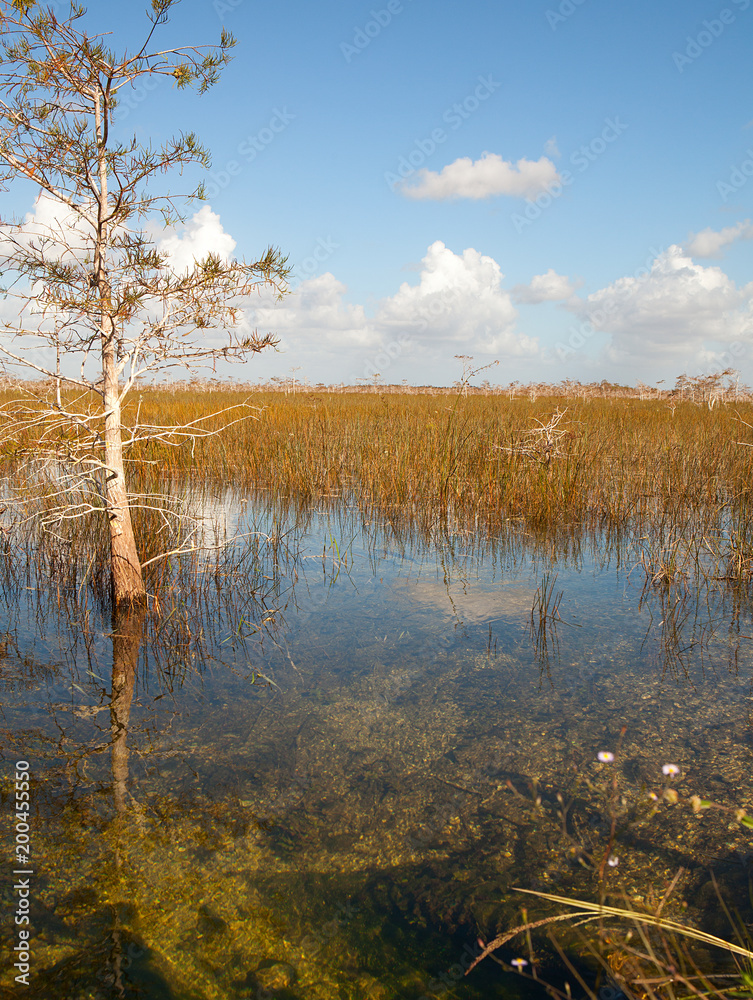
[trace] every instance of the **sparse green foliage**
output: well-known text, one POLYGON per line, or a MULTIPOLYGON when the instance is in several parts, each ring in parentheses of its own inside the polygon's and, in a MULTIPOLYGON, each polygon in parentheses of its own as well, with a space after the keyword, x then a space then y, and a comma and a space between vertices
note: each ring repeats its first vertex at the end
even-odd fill
MULTIPOLYGON (((7 367, 27 375, 31 369, 47 381, 33 401, 5 405, 0 434, 16 436, 22 423, 37 431, 35 459, 76 464, 77 474, 90 483, 110 521, 116 600, 141 597, 143 582, 131 524, 124 472, 122 406, 133 386, 148 373, 181 367, 191 375, 202 369, 213 371, 218 361, 239 361, 276 343, 271 335, 236 331, 242 300, 264 284, 282 293, 288 273, 285 258, 273 247, 251 264, 210 255, 182 271, 174 270, 147 229, 156 214, 174 226, 190 199, 204 196, 201 188, 181 196, 147 191, 148 184, 170 168, 209 167, 209 155, 192 132, 171 138, 159 148, 113 137, 119 93, 144 77, 168 76, 180 87, 193 86, 202 94, 217 81, 235 40, 224 30, 216 47, 158 48, 153 41, 158 28, 165 25, 178 0, 152 0, 147 37, 138 52, 118 55, 80 25, 85 9, 73 4, 63 21, 40 3, 2 0, 0 10, 4 55, 0 83, 0 183, 22 178, 34 182, 46 200, 44 213, 31 232, 20 224, 5 224, 0 262, 8 283, 5 293, 19 302, 18 321, 2 323, 0 349, 7 367)), ((184 436, 158 422, 129 427, 125 447, 151 436, 172 444, 184 436)))

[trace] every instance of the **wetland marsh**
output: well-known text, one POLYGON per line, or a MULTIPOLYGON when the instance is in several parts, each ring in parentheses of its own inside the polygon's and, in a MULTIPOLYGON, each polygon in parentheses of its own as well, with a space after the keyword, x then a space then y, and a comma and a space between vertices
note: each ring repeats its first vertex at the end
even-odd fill
MULTIPOLYGON (((21 758, 30 765, 34 996, 78 998, 141 997, 210 1000, 529 996, 539 988, 488 960, 463 977, 477 944, 520 922, 522 905, 541 916, 555 911, 515 893, 515 886, 582 898, 625 898, 637 907, 654 907, 681 867, 669 912, 723 936, 730 933, 711 886, 714 877, 744 922, 750 923, 751 833, 734 811, 753 807, 753 676, 750 531, 751 449, 742 447, 735 408, 621 399, 257 395, 258 418, 186 453, 145 449, 133 489, 184 496, 210 538, 231 544, 155 563, 148 582, 153 604, 113 619, 103 582, 105 533, 68 523, 54 536, 8 525, 5 532, 0 737, 4 767, 2 808, 11 815, 12 765, 21 758), (522 455, 526 432, 566 407, 567 439, 551 460, 522 455), (696 815, 682 803, 694 794, 719 805, 696 815), (667 762, 680 768, 671 782, 681 801, 665 797, 667 762)), ((169 547, 169 533, 149 510, 135 513, 146 553, 169 547)), ((142 400, 166 418, 190 403, 178 392, 151 393, 142 400)), ((10 922, 2 921, 3 986, 13 986, 10 922)), ((543 978, 561 976, 552 946, 535 942, 543 978)), ((607 981, 572 947, 596 991, 607 981)), ((526 945, 523 939, 498 954, 506 964, 526 945)), ((13 912, 12 887, 4 883, 3 913, 13 912)))

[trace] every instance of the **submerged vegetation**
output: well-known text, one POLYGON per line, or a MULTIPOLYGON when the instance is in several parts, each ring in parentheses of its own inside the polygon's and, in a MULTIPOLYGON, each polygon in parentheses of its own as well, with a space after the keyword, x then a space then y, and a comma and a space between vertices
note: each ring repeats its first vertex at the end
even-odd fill
POLYGON ((22 433, 1 457, 7 485, 0 595, 7 621, 0 657, 5 702, 0 751, 6 759, 27 755, 36 774, 38 885, 38 980, 49 992, 79 981, 92 996, 318 1000, 405 997, 538 995, 542 983, 600 1000, 668 1000, 710 993, 748 1000, 747 968, 721 967, 707 938, 730 938, 743 959, 751 917, 750 638, 753 633, 751 495, 753 402, 744 389, 721 399, 574 390, 475 392, 464 384, 444 393, 278 391, 206 385, 142 388, 122 419, 179 426, 242 403, 255 418, 181 449, 158 441, 133 446, 129 479, 149 603, 132 617, 110 618, 108 531, 95 494, 87 495, 91 516, 60 517, 55 466, 42 477, 22 433), (622 910, 623 931, 607 920, 540 942, 532 925, 552 917, 557 896, 622 910), (520 924, 532 926, 464 978, 469 961, 520 924), (521 922, 518 885, 545 897, 521 922), (717 885, 741 931, 734 939, 715 890, 717 885), (675 924, 700 929, 688 951, 675 924), (501 979, 493 958, 522 973, 501 979))

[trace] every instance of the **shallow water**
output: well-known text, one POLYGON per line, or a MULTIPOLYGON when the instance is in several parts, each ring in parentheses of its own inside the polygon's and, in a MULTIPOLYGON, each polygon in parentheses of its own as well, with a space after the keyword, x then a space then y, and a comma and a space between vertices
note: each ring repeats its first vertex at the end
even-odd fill
MULTIPOLYGON (((753 806, 751 594, 713 586, 645 587, 645 574, 604 539, 537 540, 511 525, 508 536, 484 542, 463 533, 418 540, 397 522, 344 507, 289 519, 285 532, 259 505, 223 500, 228 529, 274 531, 278 544, 262 544, 255 570, 206 559, 204 604, 176 605, 144 634, 142 621, 101 622, 90 607, 67 621, 47 589, 6 589, 7 634, 0 650, 3 858, 12 859, 13 763, 26 759, 32 775, 30 837, 32 957, 29 995, 44 997, 254 998, 479 997, 531 995, 528 981, 487 960, 465 978, 462 974, 483 941, 520 921, 521 905, 540 915, 555 911, 514 891, 518 887, 595 899, 602 868, 608 892, 623 892, 635 905, 657 901, 681 866, 675 897, 706 930, 726 934, 709 889, 709 866, 745 916, 753 845, 728 808, 753 806), (689 807, 660 802, 652 818, 650 792, 662 797, 666 762, 681 768, 672 785, 683 798, 698 792, 720 806, 695 817, 689 807), (598 751, 614 751, 615 763, 599 763, 598 751), (542 586, 553 596, 542 620, 542 586)), ((11 954, 17 893, 6 877, 1 902, 2 984, 16 996, 11 954)), ((534 955, 539 974, 557 977, 545 940, 534 955)), ((504 962, 528 952, 524 937, 498 953, 504 962)))

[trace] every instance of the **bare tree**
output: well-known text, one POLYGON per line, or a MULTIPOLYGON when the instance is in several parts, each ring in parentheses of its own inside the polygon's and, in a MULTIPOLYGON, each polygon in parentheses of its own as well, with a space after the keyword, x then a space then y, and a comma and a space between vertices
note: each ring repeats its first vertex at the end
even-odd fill
MULTIPOLYGON (((239 361, 276 343, 270 334, 240 334, 243 299, 266 285, 283 294, 289 272, 280 250, 270 247, 258 261, 249 264, 210 254, 179 273, 156 242, 160 227, 181 222, 180 208, 203 196, 202 185, 183 196, 147 193, 147 184, 170 168, 209 167, 209 156, 192 133, 177 135, 158 148, 117 137, 118 100, 143 78, 169 77, 178 88, 195 85, 201 94, 215 83, 235 41, 224 29, 218 46, 160 48, 155 41, 177 0, 152 0, 144 44, 137 52, 118 55, 105 46, 102 35, 88 35, 82 23, 86 10, 73 2, 64 20, 34 0, 0 0, 4 58, 0 73, 0 182, 23 179, 37 184, 45 211, 34 225, 3 223, 0 238, 0 266, 7 279, 6 301, 16 299, 19 309, 0 320, 0 350, 9 372, 38 378, 3 407, 5 441, 34 438, 33 455, 96 485, 99 506, 109 521, 113 591, 116 603, 144 598, 145 588, 131 520, 123 450, 154 437, 172 443, 211 432, 207 423, 172 428, 124 423, 123 403, 135 384, 147 374, 177 368, 214 371, 219 361, 239 361)), ((61 496, 72 480, 61 478, 61 496)))

